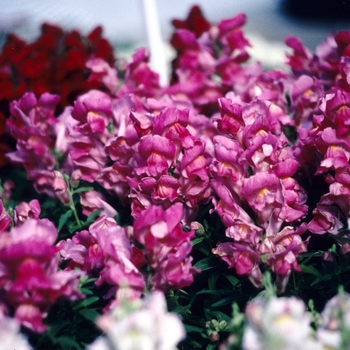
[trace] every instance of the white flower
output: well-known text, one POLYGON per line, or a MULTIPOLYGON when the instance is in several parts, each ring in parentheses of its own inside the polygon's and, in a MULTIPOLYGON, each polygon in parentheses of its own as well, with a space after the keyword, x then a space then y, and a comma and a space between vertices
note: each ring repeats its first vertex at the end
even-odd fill
POLYGON ((248 350, 276 350, 281 349, 288 350, 297 349, 312 350, 321 349, 321 346, 311 337, 312 331, 310 324, 311 319, 308 313, 306 312, 304 303, 293 296, 292 298, 272 298, 267 301, 260 298, 254 300, 247 306, 246 313, 248 324, 244 331, 243 340, 243 349, 248 350))
POLYGON ((321 314, 321 320, 319 328, 317 330, 317 338, 321 344, 322 343, 325 348, 332 349, 340 349, 342 345, 342 340, 345 340, 346 344, 346 348, 348 348, 350 344, 350 339, 342 339, 342 334, 349 334, 350 330, 350 294, 346 293, 342 293, 335 296, 327 302, 324 309, 321 314))
POLYGON ((23 334, 20 333, 20 327, 18 323, 14 319, 8 318, 0 318, 0 350, 7 350, 11 349, 22 350, 28 350, 32 349, 32 348, 23 334))
POLYGON ((176 345, 185 337, 185 330, 178 316, 167 312, 165 297, 161 292, 154 292, 146 297, 142 304, 139 308, 128 313, 120 318, 112 315, 124 315, 123 311, 119 310, 113 310, 110 314, 102 316, 98 321, 98 325, 106 334, 106 339, 100 338, 90 345, 89 350, 172 350, 176 349, 176 345))

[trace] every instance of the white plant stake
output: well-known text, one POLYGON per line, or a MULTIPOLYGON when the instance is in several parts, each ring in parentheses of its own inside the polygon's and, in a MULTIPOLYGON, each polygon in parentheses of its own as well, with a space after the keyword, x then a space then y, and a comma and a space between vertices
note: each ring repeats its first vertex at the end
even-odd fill
POLYGON ((157 9, 156 0, 142 0, 143 10, 145 21, 150 52, 150 65, 153 70, 159 73, 160 77, 160 84, 163 86, 168 83, 167 74, 167 69, 163 43, 160 30, 159 19, 157 9))

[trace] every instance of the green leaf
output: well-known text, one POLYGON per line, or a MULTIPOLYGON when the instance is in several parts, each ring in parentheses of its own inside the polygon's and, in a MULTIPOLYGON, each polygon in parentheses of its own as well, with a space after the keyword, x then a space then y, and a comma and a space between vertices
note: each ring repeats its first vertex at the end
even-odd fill
POLYGON ((196 293, 197 295, 204 294, 222 295, 228 294, 232 294, 232 290, 224 289, 204 289, 196 293))
POLYGON ((198 237, 192 240, 192 246, 194 246, 202 242, 205 238, 206 237, 198 237))
POLYGON ((227 297, 220 300, 221 301, 216 302, 211 305, 213 307, 220 307, 229 304, 231 304, 236 301, 243 300, 245 296, 236 294, 235 295, 231 295, 227 297))
POLYGON ((77 342, 73 339, 67 336, 62 336, 53 340, 57 344, 58 344, 62 345, 62 348, 67 349, 79 349, 81 348, 78 342, 77 342))
POLYGON ((223 276, 230 282, 233 287, 236 287, 239 282, 239 279, 232 275, 226 274, 224 272, 223 276))
POLYGON ((81 292, 85 295, 91 295, 95 293, 91 290, 87 288, 81 288, 81 292))
POLYGON ((88 216, 87 220, 83 223, 85 226, 89 226, 90 224, 94 222, 101 212, 101 209, 98 209, 88 216))
POLYGON ((315 267, 311 265, 307 265, 301 264, 300 266, 303 272, 311 274, 322 279, 322 277, 320 273, 315 267))
POLYGON ((216 349, 217 345, 213 344, 209 344, 208 346, 207 344, 206 350, 212 350, 216 349))
POLYGON ((216 285, 216 280, 217 282, 218 276, 219 276, 217 272, 212 272, 209 277, 208 281, 208 285, 210 289, 215 289, 216 285))
POLYGON ((218 259, 214 256, 210 256, 208 257, 203 259, 197 262, 194 266, 202 271, 205 271, 216 267, 220 264, 219 263, 218 259))
POLYGON ((79 313, 88 320, 92 322, 95 322, 96 318, 100 315, 95 309, 82 309, 84 310, 80 310, 79 313))
POLYGON ((75 306, 74 309, 85 308, 90 305, 100 300, 100 298, 96 296, 92 296, 85 299, 75 306))
POLYGON ((68 210, 67 212, 60 217, 58 227, 58 232, 60 232, 62 228, 70 217, 73 215, 73 211, 72 210, 68 210))
POLYGON ((73 194, 82 193, 80 192, 85 192, 90 191, 95 189, 92 187, 80 187, 73 191, 73 194))
POLYGON ((197 332, 201 333, 203 331, 203 327, 200 327, 192 325, 186 325, 185 323, 184 327, 185 326, 186 333, 197 332))

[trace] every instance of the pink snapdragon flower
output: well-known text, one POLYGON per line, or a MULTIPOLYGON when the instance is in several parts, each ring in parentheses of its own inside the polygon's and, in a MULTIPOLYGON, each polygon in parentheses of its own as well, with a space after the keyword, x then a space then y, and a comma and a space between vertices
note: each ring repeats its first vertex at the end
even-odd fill
POLYGON ((31 219, 38 219, 41 212, 41 208, 38 200, 34 199, 29 202, 22 202, 15 207, 14 210, 14 224, 17 226, 24 223, 26 220, 31 219))
POLYGON ((274 215, 278 215, 281 209, 284 204, 284 200, 282 192, 282 186, 280 180, 273 174, 260 172, 252 176, 243 180, 241 191, 242 196, 249 204, 257 214, 259 222, 263 227, 266 227, 269 219, 274 215))
POLYGON ((135 220, 133 227, 133 235, 136 240, 144 246, 146 260, 153 269, 155 273, 151 281, 154 289, 166 290, 170 288, 178 289, 190 285, 193 281, 193 276, 198 270, 191 266, 192 257, 190 257, 191 248, 192 246, 190 240, 193 237, 194 231, 185 232, 180 223, 183 217, 183 203, 176 203, 165 210, 160 206, 152 205, 148 209, 141 211, 139 216, 135 220))
POLYGON ((116 69, 111 67, 106 61, 100 58, 90 58, 85 64, 87 68, 91 70, 89 77, 87 81, 88 83, 93 82, 101 82, 107 87, 111 94, 115 94, 117 90, 118 78, 116 69))
POLYGON ((212 250, 213 253, 217 255, 228 264, 228 268, 235 268, 238 275, 247 275, 252 283, 257 287, 260 287, 263 277, 259 265, 261 261, 259 255, 251 248, 245 244, 241 244, 234 242, 228 242, 224 243, 219 243, 217 247, 212 250))
POLYGON ((123 86, 119 89, 117 94, 118 98, 121 98, 128 94, 133 93, 139 97, 156 97, 160 92, 159 78, 159 74, 151 70, 148 64, 149 60, 149 55, 145 48, 140 49, 136 50, 132 57, 132 61, 127 65, 125 73, 125 78, 123 86))
POLYGON ((173 142, 164 137, 157 135, 148 135, 141 138, 138 149, 140 154, 142 157, 143 162, 140 161, 140 166, 136 169, 136 173, 140 176, 143 172, 149 176, 151 176, 158 177, 156 176, 167 174, 168 170, 174 163, 176 155, 176 148, 173 142))
POLYGON ((4 294, 7 303, 15 309, 14 317, 23 325, 37 332, 43 332, 47 327, 42 323, 42 319, 46 316, 49 309, 59 298, 67 298, 72 300, 83 297, 78 288, 79 278, 82 272, 76 271, 58 271, 59 258, 56 254, 57 249, 54 245, 57 238, 57 230, 49 220, 26 219, 21 225, 14 228, 9 232, 3 232, 0 244, 0 255, 1 269, 0 288, 4 294))
MULTIPOLYGON (((61 256, 70 263, 67 268, 68 272, 77 267, 85 271, 91 276, 97 276, 96 286, 101 286, 104 282, 112 286, 111 291, 115 293, 115 287, 117 287, 117 295, 119 289, 128 286, 133 292, 135 298, 140 296, 144 288, 144 281, 139 269, 143 266, 144 262, 138 251, 131 243, 125 228, 119 227, 112 217, 100 216, 94 223, 90 225, 89 231, 84 230, 75 234, 72 238, 59 242, 58 246, 61 256)), ((115 299, 114 303, 120 302, 115 299)))
POLYGON ((105 93, 95 90, 91 91, 79 97, 71 111, 72 117, 79 122, 70 131, 71 146, 70 146, 69 155, 77 169, 81 170, 81 179, 91 182, 96 180, 107 161, 107 157, 104 145, 111 137, 107 127, 112 118, 112 109, 111 98, 105 93))
POLYGON ((322 100, 320 107, 321 111, 333 122, 335 126, 335 130, 338 137, 348 135, 350 126, 349 118, 350 110, 350 93, 338 88, 334 88, 332 92, 328 93, 322 100))
POLYGON ((92 190, 80 194, 80 202, 82 206, 83 210, 82 210, 84 215, 88 216, 94 212, 95 211, 101 209, 100 216, 104 215, 107 216, 113 217, 117 215, 117 211, 110 205, 107 203, 105 197, 99 192, 92 190))
POLYGON ((11 152, 7 154, 10 160, 16 163, 22 163, 25 168, 29 173, 31 170, 44 169, 53 170, 55 163, 55 159, 50 150, 51 144, 54 140, 54 135, 53 126, 56 122, 54 115, 54 110, 60 99, 59 95, 52 95, 46 92, 37 99, 33 93, 27 92, 20 100, 12 102, 10 106, 10 117, 7 121, 7 126, 11 135, 17 140, 17 151, 11 152))

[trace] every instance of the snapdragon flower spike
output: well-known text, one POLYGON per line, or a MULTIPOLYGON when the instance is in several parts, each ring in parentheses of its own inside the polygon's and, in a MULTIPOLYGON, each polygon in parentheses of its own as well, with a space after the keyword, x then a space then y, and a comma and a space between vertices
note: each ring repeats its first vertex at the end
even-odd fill
POLYGON ((136 50, 132 57, 132 61, 127 66, 125 70, 125 78, 123 86, 119 89, 117 93, 117 97, 120 98, 132 93, 138 98, 145 97, 155 97, 159 95, 161 91, 159 80, 159 74, 151 70, 148 64, 149 62, 149 54, 145 48, 141 48, 136 50))
POLYGON ((80 123, 75 125, 73 130, 70 130, 70 137, 72 140, 69 155, 77 169, 81 171, 81 179, 91 182, 96 180, 107 161, 107 157, 104 145, 111 137, 107 127, 112 117, 112 106, 110 97, 102 92, 93 90, 79 97, 74 106, 71 112, 73 118, 80 123))
POLYGON ((320 104, 320 99, 324 93, 323 88, 320 81, 316 78, 306 75, 302 75, 293 82, 290 91, 290 95, 292 102, 292 106, 294 114, 293 118, 295 125, 303 127, 308 127, 311 125, 313 113, 317 112, 318 108, 320 104))
POLYGON ((268 173, 257 173, 249 178, 245 178, 242 183, 241 194, 243 198, 248 202, 251 207, 257 214, 259 223, 262 227, 266 227, 269 220, 273 215, 278 215, 285 201, 282 192, 282 186, 280 181, 276 175, 268 173))
POLYGON ((55 140, 53 126, 56 122, 54 115, 54 110, 60 99, 59 95, 52 95, 48 93, 44 93, 38 100, 34 94, 27 92, 20 100, 12 102, 10 106, 11 115, 7 122, 7 126, 11 135, 17 140, 17 151, 7 154, 8 158, 15 163, 22 163, 27 171, 43 169, 48 170, 53 170, 55 163, 55 159, 53 155, 50 151, 52 144, 55 140))
POLYGON ((186 204, 190 207, 197 208, 199 203, 204 202, 210 197, 211 193, 208 168, 208 159, 206 159, 204 155, 205 145, 201 140, 195 140, 192 148, 184 149, 184 153, 179 165, 179 169, 181 172, 181 176, 179 179, 181 186, 180 192, 184 198, 186 204))
POLYGON ((10 232, 4 232, 0 245, 0 253, 1 270, 0 289, 5 296, 6 302, 15 309, 14 317, 22 324, 36 332, 43 332, 47 328, 42 322, 51 306, 60 298, 74 299, 84 297, 77 288, 81 271, 58 271, 59 260, 56 254, 57 250, 54 244, 58 234, 54 225, 48 220, 27 219, 19 226, 14 227, 10 232))
POLYGON ((140 161, 140 166, 136 170, 137 175, 146 174, 149 176, 157 177, 168 173, 168 169, 174 164, 176 157, 176 147, 172 141, 164 137, 157 135, 148 135, 141 138, 138 146, 138 150, 142 158, 145 162, 143 165, 140 161))
MULTIPOLYGON (((131 244, 125 228, 118 226, 114 219, 105 215, 101 215, 94 223, 90 225, 89 231, 85 230, 78 232, 70 239, 60 241, 58 244, 59 251, 62 257, 69 263, 66 270, 70 271, 78 267, 92 277, 99 277, 95 284, 100 287, 104 282, 111 286, 110 294, 114 295, 118 298, 118 288, 124 288, 126 285, 132 291, 135 298, 140 297, 144 288, 144 281, 139 269, 143 267, 144 263, 143 255, 141 251, 131 244), (117 295, 115 291, 117 287, 117 295)), ((111 302, 118 303, 118 299, 111 302)))
POLYGON ((334 90, 323 98, 320 107, 321 111, 334 123, 337 136, 339 137, 348 135, 349 133, 350 121, 349 123, 350 107, 350 93, 338 88, 334 88, 334 90))
POLYGON ((24 223, 26 220, 31 219, 39 219, 40 214, 41 212, 41 208, 38 200, 34 199, 29 202, 22 202, 17 205, 14 209, 14 223, 17 227, 18 226, 24 223))
POLYGON ((245 14, 240 13, 232 18, 221 20, 218 25, 218 29, 219 31, 218 35, 220 42, 222 46, 223 53, 227 56, 231 56, 232 57, 235 53, 235 59, 240 62, 248 60, 249 56, 245 49, 250 45, 249 41, 245 37, 243 31, 241 27, 245 25, 247 18, 245 14), (237 55, 235 51, 239 51, 237 55))
POLYGON ((139 216, 135 219, 133 227, 133 238, 144 246, 146 259, 147 263, 156 271, 151 280, 154 289, 168 290, 170 288, 178 289, 190 285, 193 281, 193 274, 199 271, 191 266, 192 258, 189 256, 191 252, 191 244, 190 239, 194 236, 194 231, 185 232, 181 226, 184 208, 182 203, 176 203, 165 210, 160 206, 153 205, 146 209, 140 212, 139 216))
POLYGON ((117 211, 109 204, 107 203, 105 198, 102 193, 92 190, 80 194, 80 202, 82 206, 82 211, 84 215, 88 216, 97 210, 101 210, 99 215, 102 216, 104 215, 110 217, 114 217, 117 215, 117 211))
POLYGON ((244 243, 228 242, 223 243, 219 243, 216 248, 213 249, 212 252, 217 255, 228 264, 228 268, 235 268, 238 275, 247 275, 254 286, 259 287, 261 284, 263 276, 259 267, 261 261, 259 255, 250 247, 244 243))
POLYGON ((95 235, 99 246, 103 252, 104 256, 104 262, 102 271, 100 272, 99 279, 96 281, 96 285, 100 286, 105 282, 110 285, 120 287, 127 286, 136 293, 134 294, 140 296, 144 289, 144 282, 143 277, 131 260, 132 256, 132 247, 129 240, 126 235, 125 229, 115 224, 107 228, 102 228, 96 231, 95 235))

